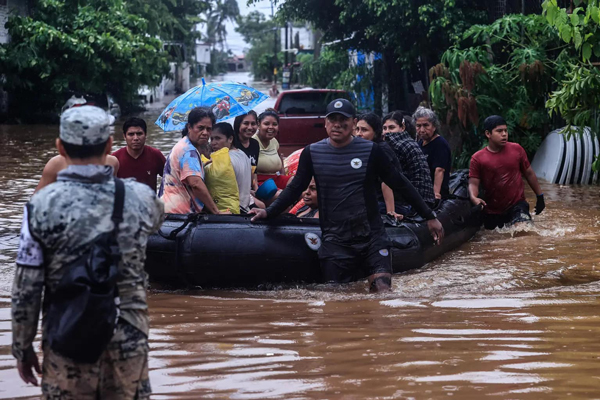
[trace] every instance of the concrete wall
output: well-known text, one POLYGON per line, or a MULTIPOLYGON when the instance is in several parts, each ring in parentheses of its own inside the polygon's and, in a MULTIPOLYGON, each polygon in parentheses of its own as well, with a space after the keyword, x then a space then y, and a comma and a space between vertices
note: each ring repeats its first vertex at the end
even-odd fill
POLYGON ((10 39, 8 34, 8 30, 5 28, 5 24, 8 20, 9 13, 14 11, 21 15, 28 15, 28 8, 27 1, 23 0, 0 0, 0 43, 7 43, 10 39))

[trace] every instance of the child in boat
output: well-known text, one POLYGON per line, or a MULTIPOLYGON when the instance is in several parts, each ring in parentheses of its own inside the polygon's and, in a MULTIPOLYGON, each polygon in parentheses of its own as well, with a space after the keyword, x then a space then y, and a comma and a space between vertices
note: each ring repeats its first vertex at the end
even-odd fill
POLYGON ((251 163, 249 158, 240 150, 233 145, 234 131, 231 125, 227 123, 219 123, 214 125, 210 138, 211 154, 211 161, 206 165, 207 173, 207 186, 219 209, 226 208, 235 214, 248 211, 251 201, 250 191, 251 187, 251 163))
POLYGON ((304 203, 304 207, 300 208, 296 214, 298 218, 319 218, 318 199, 316 185, 314 178, 313 178, 310 183, 307 189, 302 193, 302 199, 304 203))

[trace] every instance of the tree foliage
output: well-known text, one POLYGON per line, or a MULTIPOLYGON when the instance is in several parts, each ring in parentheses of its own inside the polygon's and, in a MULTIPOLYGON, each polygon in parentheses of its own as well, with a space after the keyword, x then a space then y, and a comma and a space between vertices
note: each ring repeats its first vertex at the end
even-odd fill
POLYGON ((255 79, 267 78, 272 76, 275 53, 277 62, 275 66, 277 67, 283 64, 283 56, 280 52, 280 43, 274 39, 274 31, 277 27, 275 21, 267 19, 264 14, 257 11, 253 11, 245 16, 238 16, 236 20, 237 24, 235 30, 243 36, 245 41, 250 44, 250 48, 246 54, 246 58, 252 63, 252 73, 255 79))
MULTIPOLYGON (((597 134, 600 130, 600 73, 597 65, 591 63, 600 59, 600 2, 596 0, 575 0, 575 9, 569 10, 559 7, 556 0, 546 0, 543 4, 544 13, 549 25, 555 28, 560 35, 560 39, 576 52, 578 58, 571 61, 565 78, 558 87, 551 95, 546 105, 551 112, 563 117, 567 123, 566 132, 569 134, 574 131, 571 127, 577 127, 581 129, 587 126, 591 127, 593 132, 597 134)), ((593 164, 596 170, 600 169, 600 158, 593 164)))
POLYGON ((502 115, 507 119, 512 140, 519 142, 530 155, 535 151, 550 128, 550 119, 544 104, 549 93, 568 73, 568 67, 575 54, 566 46, 557 46, 559 39, 557 31, 548 25, 541 15, 507 15, 488 25, 475 25, 465 32, 462 42, 466 45, 453 47, 443 54, 442 63, 431 69, 430 99, 435 110, 442 116, 454 136, 458 136, 464 151, 457 161, 458 167, 467 165, 470 155, 481 147, 484 141, 483 131, 481 123, 486 116, 497 114, 502 115))
POLYGON ((148 21, 128 12, 126 5, 122 0, 103 1, 99 0, 75 1, 40 0, 32 17, 11 16, 6 26, 11 36, 11 42, 1 47, 0 58, 0 68, 5 74, 4 88, 12 95, 13 112, 21 116, 44 110, 56 110, 65 101, 69 91, 77 91, 91 94, 112 93, 122 105, 131 103, 137 95, 138 87, 142 85, 156 86, 168 71, 168 62, 160 40, 147 34, 148 21))
POLYGON ((227 33, 225 25, 226 21, 234 21, 240 15, 237 0, 213 0, 208 3, 208 10, 206 14, 206 41, 214 50, 217 44, 220 46, 220 50, 224 52, 224 46, 226 39, 227 33))
POLYGON ((143 18, 147 21, 147 32, 150 36, 159 38, 164 42, 177 44, 169 46, 172 61, 180 62, 185 61, 190 61, 194 53, 196 39, 201 39, 201 34, 195 29, 196 25, 206 21, 200 15, 209 9, 209 3, 204 0, 125 0, 128 12, 143 18))
POLYGON ((428 1, 396 0, 349 0, 345 1, 331 0, 295 0, 282 3, 279 13, 281 19, 306 21, 323 32, 323 42, 341 41, 340 46, 346 50, 359 50, 365 52, 382 53, 387 85, 389 89, 390 107, 400 107, 403 103, 404 83, 402 79, 402 69, 409 69, 422 62, 433 64, 437 63, 442 53, 471 25, 484 22, 487 18, 486 7, 482 2, 474 0, 434 0, 428 1))
POLYGON ((343 72, 348 70, 349 60, 348 52, 344 50, 329 48, 325 48, 322 52, 319 58, 315 59, 309 55, 303 57, 300 73, 300 80, 306 85, 317 88, 334 88, 345 87, 341 81, 343 72))

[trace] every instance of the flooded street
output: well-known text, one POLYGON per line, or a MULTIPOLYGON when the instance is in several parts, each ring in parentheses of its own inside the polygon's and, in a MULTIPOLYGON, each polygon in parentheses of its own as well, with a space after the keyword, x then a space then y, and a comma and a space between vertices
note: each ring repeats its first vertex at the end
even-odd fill
MULTIPOLYGON (((363 282, 338 287, 316 286, 268 291, 169 291, 154 285, 150 293, 151 332, 150 375, 155 399, 439 399, 443 398, 478 399, 485 397, 500 399, 585 399, 600 398, 600 187, 542 185, 548 206, 542 215, 534 217, 536 226, 528 230, 478 233, 472 241, 421 269, 394 277, 392 294, 369 295, 363 282)), ((31 196, 47 160, 55 154, 54 141, 58 134, 58 126, 0 126, 0 334, 0 399, 36 397, 40 389, 22 384, 10 352, 10 295, 23 205, 31 196)), ((149 123, 148 144, 167 153, 180 137, 179 133, 164 134, 152 124, 162 109, 157 105, 141 116, 149 123)), ((119 122, 115 129, 115 150, 124 145, 119 122)), ((528 200, 533 203, 535 196, 528 190, 528 200)))

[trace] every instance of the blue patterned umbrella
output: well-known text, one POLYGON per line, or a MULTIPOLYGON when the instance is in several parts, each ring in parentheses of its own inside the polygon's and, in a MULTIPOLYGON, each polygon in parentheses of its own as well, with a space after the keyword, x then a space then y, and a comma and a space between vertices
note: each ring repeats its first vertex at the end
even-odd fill
POLYGON ((268 98, 268 96, 251 87, 239 83, 229 82, 216 82, 207 84, 202 77, 202 84, 191 89, 175 99, 168 105, 158 118, 154 123, 166 132, 183 130, 191 109, 202 106, 211 108, 218 121, 235 117, 246 113, 268 98))

